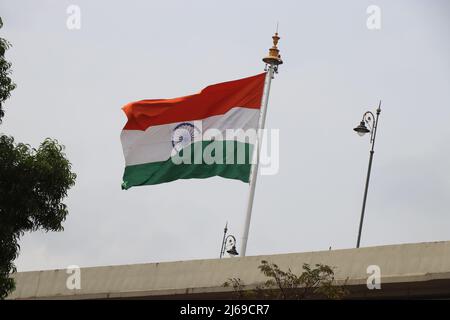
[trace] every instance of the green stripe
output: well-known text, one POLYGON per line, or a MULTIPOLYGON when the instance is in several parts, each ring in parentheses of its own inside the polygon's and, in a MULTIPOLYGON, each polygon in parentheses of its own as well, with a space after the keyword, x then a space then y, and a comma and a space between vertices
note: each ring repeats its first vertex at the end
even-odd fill
POLYGON ((178 159, 184 156, 189 159, 188 155, 190 155, 190 163, 175 164, 172 158, 164 161, 128 166, 125 169, 123 180, 122 189, 128 189, 134 186, 151 185, 168 182, 180 179, 207 178, 215 176, 219 176, 224 178, 240 180, 244 182, 249 182, 249 178, 251 165, 250 163, 253 145, 251 144, 234 141, 203 141, 195 143, 180 151, 178 155, 178 159), (214 148, 223 148, 223 157, 219 157, 223 161, 211 164, 205 163, 205 158, 200 155, 209 154, 215 156, 214 148), (200 159, 198 164, 195 163, 195 155, 200 159), (238 160, 238 152, 242 158, 238 160))

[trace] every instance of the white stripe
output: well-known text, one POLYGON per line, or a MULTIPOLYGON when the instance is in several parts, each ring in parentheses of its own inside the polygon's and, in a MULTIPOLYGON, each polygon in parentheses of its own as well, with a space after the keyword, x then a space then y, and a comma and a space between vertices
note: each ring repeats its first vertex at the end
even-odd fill
MULTIPOLYGON (((121 139, 125 160, 126 166, 169 160, 173 149, 172 142, 172 134, 174 129, 179 123, 172 123, 170 124, 149 127, 146 131, 136 130, 123 130, 121 134, 121 139)), ((201 122, 201 129, 203 133, 207 133, 211 129, 216 129, 220 136, 214 138, 217 140, 226 139, 226 130, 236 130, 241 129, 245 131, 249 129, 257 129, 259 114, 260 109, 253 109, 240 107, 236 107, 229 110, 226 114, 209 117, 199 121, 185 121, 193 124, 198 127, 201 122)), ((254 139, 243 136, 238 136, 233 140, 244 142, 255 143, 254 139)))

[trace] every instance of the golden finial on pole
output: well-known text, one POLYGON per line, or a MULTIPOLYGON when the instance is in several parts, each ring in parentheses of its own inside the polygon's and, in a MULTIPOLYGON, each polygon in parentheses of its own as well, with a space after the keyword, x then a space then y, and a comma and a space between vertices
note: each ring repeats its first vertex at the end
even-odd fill
POLYGON ((274 36, 272 36, 273 41, 273 45, 269 50, 269 55, 262 59, 267 64, 276 66, 282 64, 283 62, 279 53, 279 50, 277 46, 278 42, 280 38, 278 35, 278 23, 277 26, 277 30, 274 36))

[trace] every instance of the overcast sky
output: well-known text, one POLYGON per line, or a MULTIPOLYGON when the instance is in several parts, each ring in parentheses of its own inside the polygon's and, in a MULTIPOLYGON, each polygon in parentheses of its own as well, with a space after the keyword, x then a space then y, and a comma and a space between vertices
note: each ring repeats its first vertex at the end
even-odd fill
POLYGON ((280 130, 280 172, 273 176, 260 176, 258 180, 247 255, 312 251, 355 247, 369 153, 369 137, 360 138, 352 130, 366 110, 374 111, 381 98, 382 106, 361 246, 431 241, 450 240, 450 1, 241 1, 136 1, 76 0, 68 1, 4 0, 0 4, 4 27, 0 33, 13 44, 6 57, 13 63, 13 77, 18 86, 6 106, 6 115, 0 131, 35 146, 49 136, 62 143, 78 177, 66 200, 69 210, 64 232, 28 234, 21 239, 21 254, 17 261, 18 271, 61 268, 71 265, 89 266, 141 263, 218 257, 225 221, 229 222, 230 232, 241 240, 249 185, 239 181, 216 178, 201 180, 181 180, 172 183, 120 190, 124 162, 119 133, 127 120, 120 108, 128 102, 147 98, 169 98, 195 93, 207 85, 253 75, 263 71, 262 57, 266 55, 276 23, 280 23, 280 50, 285 62, 273 82, 266 125, 280 130), (67 9, 73 3, 81 8, 81 30, 69 30, 66 25, 67 9), (381 30, 369 30, 366 25, 368 6, 375 4, 381 8, 381 30))

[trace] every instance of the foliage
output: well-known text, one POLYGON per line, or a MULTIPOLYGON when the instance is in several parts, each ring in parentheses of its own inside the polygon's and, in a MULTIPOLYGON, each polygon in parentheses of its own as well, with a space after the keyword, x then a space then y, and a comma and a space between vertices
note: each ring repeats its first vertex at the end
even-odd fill
POLYGON ((63 229, 62 224, 68 212, 66 205, 61 202, 67 195, 68 189, 74 185, 76 176, 71 170, 71 164, 66 158, 62 147, 54 140, 46 139, 37 150, 21 143, 15 145, 13 137, 1 135, 0 140, 0 298, 4 298, 13 288, 12 280, 8 278, 10 273, 15 271, 13 262, 17 257, 20 248, 18 242, 19 238, 26 232, 41 229, 45 231, 59 231, 63 229))
POLYGON ((312 298, 341 299, 345 297, 348 293, 344 285, 337 285, 335 280, 333 268, 323 264, 316 264, 313 268, 308 264, 303 264, 301 274, 297 275, 289 269, 286 271, 281 270, 278 265, 263 260, 258 268, 268 279, 261 285, 252 290, 246 290, 244 283, 238 278, 231 278, 222 285, 228 287, 232 286, 236 299, 252 298, 265 299, 299 300, 312 298))
MULTIPOLYGON (((10 67, 11 69, 11 63, 5 60, 5 53, 8 48, 10 48, 10 43, 6 40, 0 37, 0 124, 4 115, 3 104, 6 99, 10 97, 10 93, 16 86, 12 81, 9 75, 11 72, 10 67)), ((3 24, 1 17, 0 20, 0 29, 2 28, 3 24)))
POLYGON ((250 296, 248 291, 244 290, 244 286, 240 278, 231 278, 222 285, 225 287, 232 287, 235 294, 235 298, 238 299, 242 299, 251 298, 251 293, 250 296))

